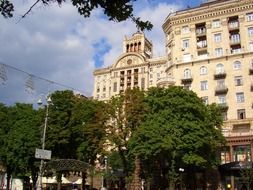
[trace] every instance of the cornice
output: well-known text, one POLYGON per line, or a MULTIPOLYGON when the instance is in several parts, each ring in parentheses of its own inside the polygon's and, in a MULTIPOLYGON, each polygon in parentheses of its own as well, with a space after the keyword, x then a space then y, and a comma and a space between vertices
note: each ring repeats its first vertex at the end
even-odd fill
POLYGON ((240 11, 251 10, 252 12, 253 6, 253 0, 237 0, 229 2, 225 4, 221 4, 221 5, 218 3, 212 6, 208 6, 198 7, 198 9, 190 9, 172 16, 167 19, 163 25, 164 32, 165 31, 167 31, 171 26, 180 25, 178 24, 188 23, 197 20, 197 21, 204 20, 210 18, 228 14, 242 12, 240 11))

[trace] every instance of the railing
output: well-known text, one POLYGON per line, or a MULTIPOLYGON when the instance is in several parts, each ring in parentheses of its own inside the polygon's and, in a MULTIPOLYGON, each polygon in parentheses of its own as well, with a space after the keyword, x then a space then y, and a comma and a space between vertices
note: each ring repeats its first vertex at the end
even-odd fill
POLYGON ((165 84, 171 85, 175 84, 176 81, 175 80, 173 77, 164 77, 157 80, 157 86, 159 86, 164 84, 167 85, 165 84))
POLYGON ((223 133, 224 137, 231 137, 246 136, 253 136, 253 130, 245 131, 235 131, 231 130, 227 129, 229 130, 222 130, 222 135, 223 133))
POLYGON ((226 77, 226 73, 223 69, 223 71, 216 71, 214 75, 214 78, 217 79, 221 79, 226 77))
POLYGON ((206 28, 204 27, 199 27, 201 28, 197 28, 196 31, 196 35, 205 35, 206 33, 206 28))
POLYGON ((234 29, 239 27, 239 22, 237 21, 232 21, 228 23, 229 30, 230 29, 234 29))
POLYGON ((199 49, 208 47, 207 46, 207 41, 205 40, 203 41, 201 41, 197 42, 197 48, 199 49))
POLYGON ((215 92, 216 96, 218 94, 224 94, 228 92, 228 89, 226 85, 219 85, 215 88, 215 92))

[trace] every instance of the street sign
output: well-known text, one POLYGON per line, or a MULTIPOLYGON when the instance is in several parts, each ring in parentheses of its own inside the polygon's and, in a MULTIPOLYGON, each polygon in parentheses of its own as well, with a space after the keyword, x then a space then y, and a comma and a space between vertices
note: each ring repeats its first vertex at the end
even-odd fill
POLYGON ((41 159, 45 159, 50 160, 51 158, 51 151, 49 150, 38 149, 36 148, 35 154, 35 158, 41 159))

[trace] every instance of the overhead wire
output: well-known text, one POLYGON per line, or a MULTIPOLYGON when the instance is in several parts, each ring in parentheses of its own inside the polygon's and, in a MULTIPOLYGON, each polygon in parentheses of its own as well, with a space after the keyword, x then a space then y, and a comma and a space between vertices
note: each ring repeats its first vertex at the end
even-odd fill
POLYGON ((64 84, 51 80, 48 79, 34 74, 28 72, 18 68, 5 63, 0 62, 0 65, 3 65, 4 67, 12 69, 16 71, 24 73, 29 76, 35 78, 40 79, 38 80, 46 81, 48 83, 53 84, 66 88, 70 90, 75 91, 82 93, 84 94, 82 95, 88 94, 82 90, 72 87, 68 85, 64 84))

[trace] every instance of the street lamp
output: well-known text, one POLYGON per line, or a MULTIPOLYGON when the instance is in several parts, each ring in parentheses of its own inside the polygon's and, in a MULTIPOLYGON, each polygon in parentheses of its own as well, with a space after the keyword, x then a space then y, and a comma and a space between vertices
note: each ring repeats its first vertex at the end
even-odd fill
POLYGON ((180 190, 182 190, 183 182, 183 176, 184 168, 179 168, 180 176, 180 190))
MULTIPOLYGON (((45 148, 45 143, 46 133, 48 122, 49 105, 52 103, 51 97, 49 96, 47 96, 46 99, 46 103, 45 105, 46 109, 46 113, 44 122, 43 135, 41 140, 42 144, 42 148, 39 152, 39 158, 41 159, 39 175, 38 183, 37 188, 38 190, 43 189, 42 183, 43 171, 44 159, 50 159, 51 157, 51 151, 46 151, 45 148), (49 153, 50 155, 47 154, 49 153)), ((40 98, 37 103, 40 107, 43 103, 42 99, 40 98)), ((36 151, 37 153, 37 150, 36 151)))

